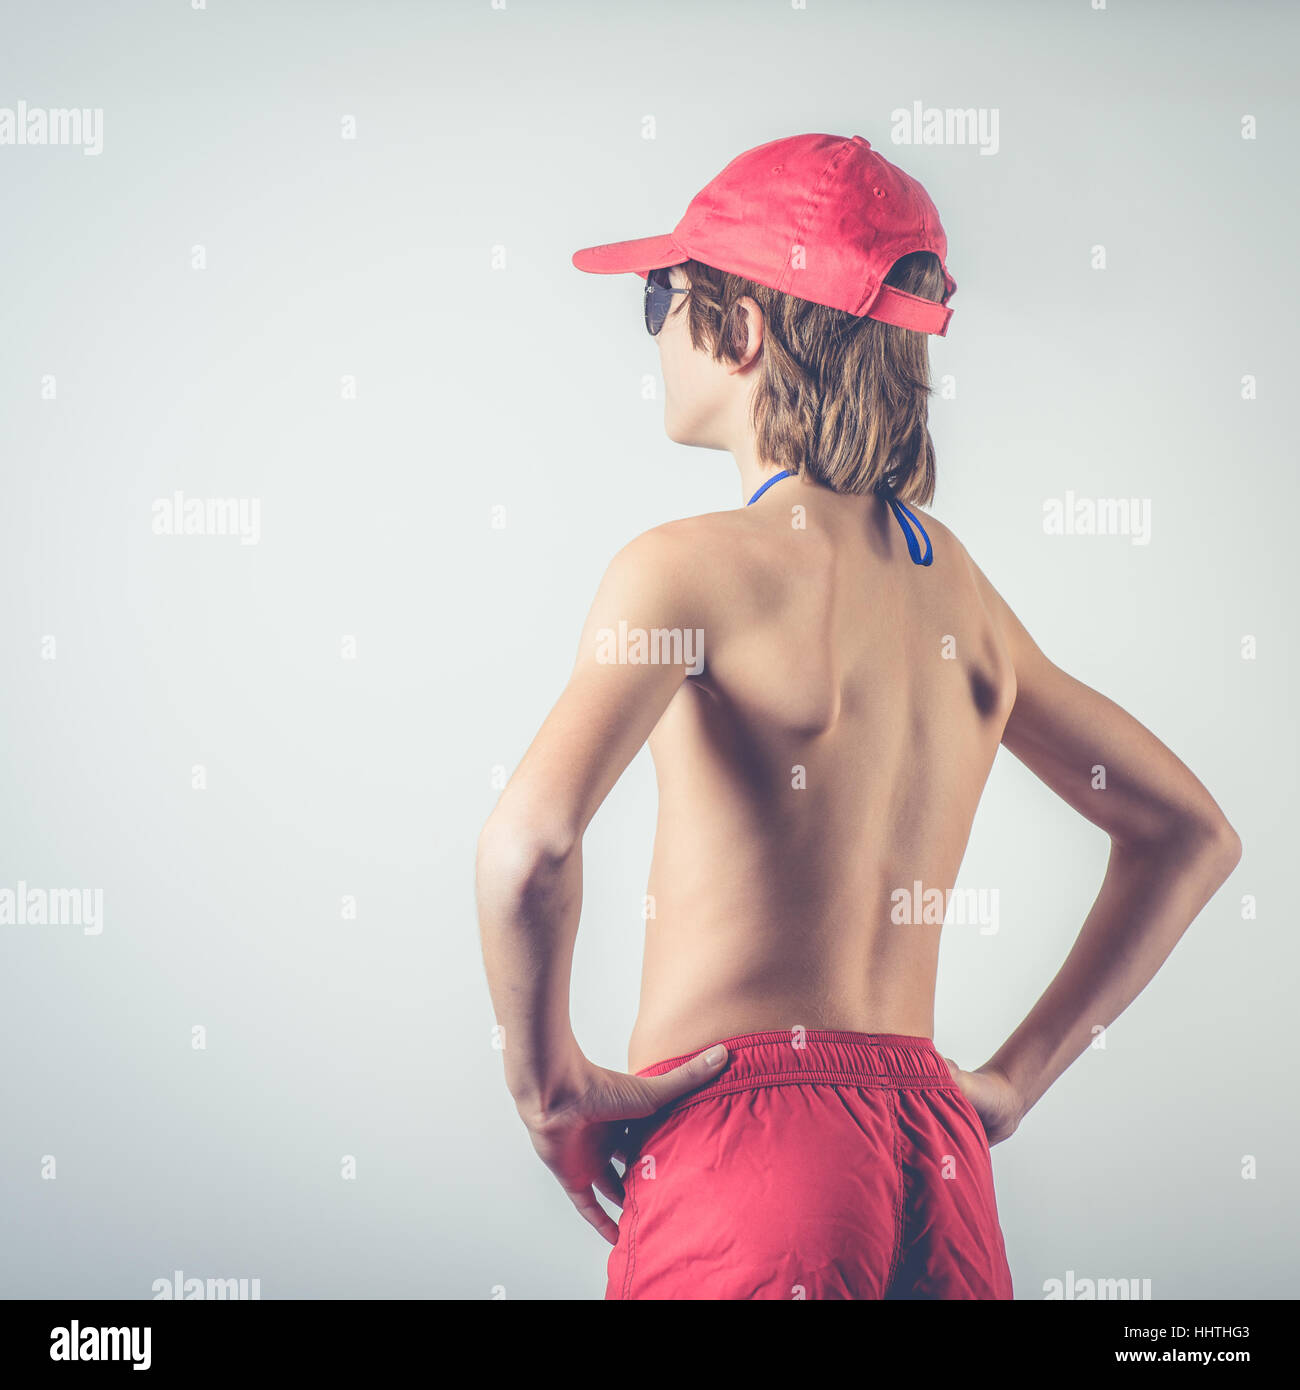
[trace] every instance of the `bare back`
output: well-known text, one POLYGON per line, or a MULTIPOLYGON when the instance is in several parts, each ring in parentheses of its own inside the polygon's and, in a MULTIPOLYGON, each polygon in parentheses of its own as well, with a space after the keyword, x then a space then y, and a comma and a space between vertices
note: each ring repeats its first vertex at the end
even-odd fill
POLYGON ((914 565, 898 522, 881 498, 845 496, 791 479, 772 487, 754 507, 685 520, 708 592, 703 672, 682 684, 649 739, 660 792, 639 1014, 628 1049, 633 1071, 732 1034, 803 1027, 932 1036, 940 925, 900 921, 893 894, 953 887, 984 785, 1015 698, 1014 666, 977 587, 972 567, 956 536, 930 517, 923 520, 934 547, 930 566, 914 565))

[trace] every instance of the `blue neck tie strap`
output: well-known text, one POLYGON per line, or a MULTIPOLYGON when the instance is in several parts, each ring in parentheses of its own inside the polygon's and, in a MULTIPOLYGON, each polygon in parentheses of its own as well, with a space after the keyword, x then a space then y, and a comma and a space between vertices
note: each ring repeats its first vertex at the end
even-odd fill
POLYGON ((905 536, 910 556, 915 564, 926 566, 931 565, 933 556, 932 544, 919 519, 903 503, 892 497, 886 498, 905 536), (909 520, 924 539, 926 548, 923 556, 914 533, 908 524, 909 520))
MULTIPOLYGON (((909 508, 892 496, 885 494, 885 498, 903 532, 912 562, 918 565, 931 566, 933 557, 933 548, 929 537, 919 519, 909 508), (925 540, 924 554, 917 539, 917 532, 925 540)), ((781 470, 766 481, 755 491, 746 505, 752 505, 759 500, 768 489, 781 480, 795 475, 789 470, 781 470)))
POLYGON ((782 470, 771 477, 755 492, 746 505, 752 505, 772 486, 785 478, 793 476, 790 470, 782 470))

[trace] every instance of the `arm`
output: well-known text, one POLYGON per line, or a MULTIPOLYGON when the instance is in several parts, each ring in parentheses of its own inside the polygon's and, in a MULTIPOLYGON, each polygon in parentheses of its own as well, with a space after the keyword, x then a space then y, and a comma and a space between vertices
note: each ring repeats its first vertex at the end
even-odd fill
POLYGON ((1092 1043, 1094 1028, 1108 1026, 1148 984, 1179 938, 1240 861, 1240 840, 1205 787, 1163 743, 1119 706, 1073 678, 1048 660, 986 578, 973 566, 986 605, 1010 649, 1018 690, 1001 742, 1055 792, 1111 838, 1111 852, 1101 889, 1064 964, 1022 1023, 980 1071, 1005 1077, 1017 1102, 1011 1115, 998 1117, 990 1141, 1005 1138, 1058 1077, 1092 1043), (1094 768, 1104 768, 1104 787, 1099 787, 1094 768))
POLYGON ((628 631, 704 627, 692 589, 699 558, 686 552, 680 539, 659 528, 638 538, 617 555, 606 573, 585 624, 571 677, 498 801, 478 839, 476 882, 483 956, 497 1023, 504 1028, 505 1078, 537 1149, 585 1218, 612 1241, 618 1230, 593 1196, 592 1185, 621 1202, 620 1175, 608 1163, 623 1129, 612 1120, 649 1114, 670 1098, 710 1078, 722 1063, 696 1059, 666 1076, 647 1080, 594 1067, 583 1054, 572 1031, 569 1010, 570 973, 582 898, 581 847, 583 832, 607 794, 654 727, 687 674, 684 663, 603 661, 602 636, 626 622, 628 631))

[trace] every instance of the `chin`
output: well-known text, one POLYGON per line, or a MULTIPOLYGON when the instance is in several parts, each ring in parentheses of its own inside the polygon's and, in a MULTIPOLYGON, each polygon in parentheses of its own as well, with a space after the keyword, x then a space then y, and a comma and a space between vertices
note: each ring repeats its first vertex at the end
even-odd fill
POLYGON ((706 432, 702 430, 697 422, 684 421, 666 412, 664 422, 665 433, 670 440, 678 444, 695 447, 719 447, 705 436, 706 432))
POLYGON ((665 433, 672 442, 684 445, 690 445, 694 442, 690 430, 686 428, 678 421, 666 416, 664 423, 665 433))

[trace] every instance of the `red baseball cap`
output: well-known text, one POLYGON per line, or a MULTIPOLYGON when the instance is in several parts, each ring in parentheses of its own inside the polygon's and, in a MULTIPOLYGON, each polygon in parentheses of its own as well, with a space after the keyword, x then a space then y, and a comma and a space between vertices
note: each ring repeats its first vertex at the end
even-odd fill
POLYGON ((683 217, 671 233, 584 248, 571 257, 577 269, 595 273, 645 273, 692 259, 809 301, 914 330, 945 336, 952 311, 946 303, 958 286, 945 265, 947 242, 937 211, 922 185, 877 153, 865 138, 806 133, 765 143, 736 157, 692 199, 683 217), (933 251, 943 266, 946 288, 942 303, 922 298, 883 283, 896 260, 917 251, 933 251))

